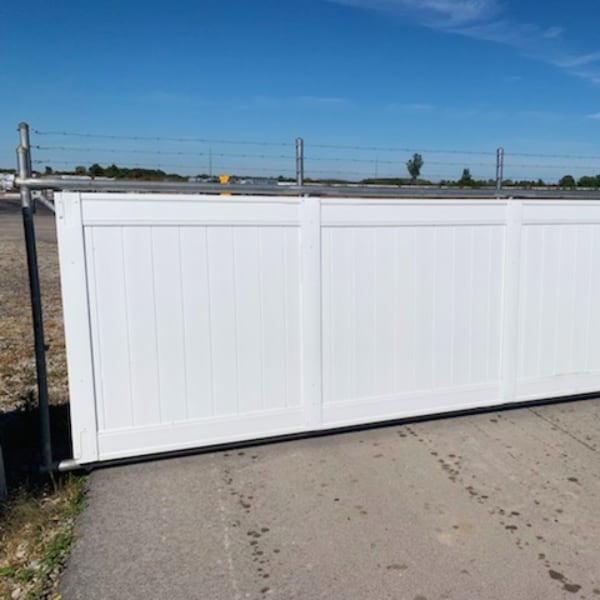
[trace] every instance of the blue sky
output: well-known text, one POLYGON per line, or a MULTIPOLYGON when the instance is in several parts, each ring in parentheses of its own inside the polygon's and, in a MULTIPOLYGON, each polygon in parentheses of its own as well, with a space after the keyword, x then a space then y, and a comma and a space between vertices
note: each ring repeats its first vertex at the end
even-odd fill
POLYGON ((597 36, 600 5, 594 0, 534 2, 530 0, 299 0, 219 1, 155 3, 110 0, 99 3, 36 0, 0 6, 0 57, 5 91, 0 100, 0 166, 13 166, 17 122, 25 120, 38 130, 213 140, 181 142, 34 135, 34 158, 48 164, 144 164, 187 173, 213 171, 275 173, 293 170, 293 140, 299 135, 306 140, 307 172, 358 177, 407 174, 404 165, 412 150, 421 151, 425 161, 423 175, 457 177, 465 166, 481 177, 492 177, 495 148, 506 148, 506 176, 555 179, 568 172, 578 175, 600 173, 600 151, 600 43, 597 36), (219 140, 260 141, 266 145, 222 144, 219 140), (357 150, 324 146, 353 146, 357 150))

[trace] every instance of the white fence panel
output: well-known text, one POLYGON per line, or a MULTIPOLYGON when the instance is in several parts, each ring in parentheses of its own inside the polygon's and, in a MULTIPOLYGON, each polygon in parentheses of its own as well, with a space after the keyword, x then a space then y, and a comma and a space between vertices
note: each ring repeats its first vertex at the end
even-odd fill
POLYGON ((56 199, 75 458, 84 463, 277 435, 600 390, 600 318, 594 309, 600 299, 600 201, 338 200, 148 194, 61 194, 56 199))
POLYGON ((548 396, 568 395, 600 391, 600 319, 597 309, 600 303, 600 203, 575 201, 565 202, 539 202, 523 202, 522 256, 520 278, 520 299, 517 398, 523 400, 548 396))
MULTIPOLYGON (((305 418, 301 405, 300 226, 299 200, 237 199, 85 194, 61 194, 58 220, 61 245, 79 229, 67 227, 61 214, 80 201, 85 243, 86 279, 72 284, 87 289, 90 322, 74 324, 78 331, 69 336, 67 331, 72 376, 77 370, 77 336, 81 327, 90 329, 94 380, 90 392, 97 421, 97 456, 89 456, 79 448, 82 460, 106 459, 195 446, 199 444, 290 432, 304 426, 305 418)), ((63 275, 64 298, 73 292, 63 275)), ((63 255, 60 263, 84 257, 63 255)), ((72 403, 78 404, 77 394, 72 389, 72 403)))
POLYGON ((480 406, 497 400, 501 396, 500 361, 502 310, 505 205, 493 202, 388 202, 361 201, 349 203, 333 202, 323 206, 323 262, 324 420, 332 424, 380 420, 401 414, 407 416, 480 406))

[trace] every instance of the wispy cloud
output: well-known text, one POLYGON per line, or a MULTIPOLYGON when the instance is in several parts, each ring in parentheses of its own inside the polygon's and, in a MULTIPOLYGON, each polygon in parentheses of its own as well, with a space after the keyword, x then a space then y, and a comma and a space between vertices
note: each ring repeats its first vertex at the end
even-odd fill
POLYGON ((595 113, 587 115, 587 118, 590 119, 595 120, 599 120, 600 122, 600 112, 596 113, 595 113))
POLYGON ((594 52, 592 53, 584 54, 577 56, 573 56, 567 57, 563 60, 557 61, 557 65, 562 67, 567 68, 579 67, 595 63, 600 61, 600 52, 594 52))
POLYGON ((429 26, 455 26, 490 18, 500 10, 497 0, 331 0, 331 1, 350 6, 400 14, 412 14, 429 26))
POLYGON ((505 0, 327 0, 330 2, 358 8, 383 12, 409 18, 425 27, 448 33, 505 45, 522 54, 555 66, 574 76, 582 78, 596 84, 600 84, 600 52, 582 53, 577 51, 572 43, 567 40, 565 28, 555 25, 550 26, 518 21, 509 15, 505 0))

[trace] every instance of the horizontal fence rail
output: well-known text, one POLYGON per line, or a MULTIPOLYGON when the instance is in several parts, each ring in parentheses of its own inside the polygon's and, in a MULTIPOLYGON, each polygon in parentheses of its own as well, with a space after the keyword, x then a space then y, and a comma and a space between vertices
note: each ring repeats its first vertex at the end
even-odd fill
POLYGON ((499 193, 492 187, 486 189, 425 187, 419 186, 399 186, 311 184, 298 185, 256 184, 217 184, 193 182, 168 182, 125 180, 116 180, 110 181, 93 179, 81 180, 70 180, 48 177, 17 178, 15 181, 17 186, 27 187, 32 190, 67 190, 85 192, 153 192, 160 193, 171 192, 184 194, 192 192, 218 195, 229 194, 243 195, 292 196, 345 197, 392 198, 429 198, 452 199, 457 197, 470 198, 500 198, 595 199, 600 198, 600 190, 564 189, 538 189, 516 188, 504 189, 499 193))

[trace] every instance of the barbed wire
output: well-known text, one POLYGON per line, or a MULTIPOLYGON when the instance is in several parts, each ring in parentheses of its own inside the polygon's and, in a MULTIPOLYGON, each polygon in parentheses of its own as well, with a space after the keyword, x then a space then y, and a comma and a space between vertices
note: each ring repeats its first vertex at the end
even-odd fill
MULTIPOLYGON (((114 154, 130 154, 156 156, 171 156, 213 158, 227 158, 292 160, 293 157, 286 155, 254 154, 242 153, 196 153, 161 151, 127 150, 86 148, 50 146, 34 146, 33 148, 46 151, 57 151, 104 152, 114 154)), ((367 158, 356 158, 322 157, 309 156, 304 159, 306 164, 313 162, 330 162, 378 165, 401 165, 403 161, 397 161, 367 158)), ((526 162, 516 163, 505 163, 505 170, 520 168, 553 169, 600 170, 600 165, 525 163, 526 162)), ((496 164, 483 162, 431 161, 426 161, 424 165, 465 167, 472 168, 477 167, 494 168, 496 164)), ((33 160, 37 164, 54 160, 46 159, 44 160, 33 160)), ((176 164, 175 167, 189 168, 191 165, 176 164)), ((144 167, 144 163, 137 163, 136 166, 144 167)), ((66 165, 69 161, 58 161, 66 165)))
POLYGON ((122 154, 162 155, 179 156, 223 157, 248 158, 273 159, 292 159, 292 155, 249 154, 247 153, 237 153, 203 152, 192 152, 149 150, 123 149, 107 148, 82 147, 64 146, 41 146, 37 145, 32 147, 39 150, 50 151, 68 151, 122 154))
POLYGON ((90 133, 59 131, 45 131, 37 129, 31 129, 32 134, 43 136, 52 136, 73 137, 103 139, 139 141, 162 141, 184 143, 201 143, 251 145, 264 146, 288 146, 295 144, 291 142, 276 142, 249 140, 216 139, 195 137, 144 136, 138 136, 116 135, 90 133))
MULTIPOLYGON (((192 143, 225 144, 287 147, 295 145, 295 141, 271 141, 240 139, 240 140, 197 137, 171 136, 153 136, 106 134, 87 132, 63 131, 48 131, 32 128, 31 133, 35 135, 44 136, 76 137, 81 138, 116 140, 192 143)), ((455 154, 477 156, 496 156, 496 150, 482 149, 477 150, 449 148, 423 148, 407 146, 385 146, 350 144, 314 143, 305 141, 305 147, 339 150, 380 152, 401 152, 439 154, 455 154)), ((600 160, 600 155, 585 154, 512 152, 505 150, 505 157, 555 158, 579 160, 600 160)))
MULTIPOLYGON (((306 168, 305 177, 319 176, 330 177, 337 176, 348 179, 397 178, 403 179, 397 173, 391 172, 374 173, 373 171, 358 170, 316 169, 306 168)), ((286 175, 295 176, 295 170, 290 167, 247 167, 222 164, 213 165, 213 172, 248 173, 256 172, 265 173, 271 173, 273 177, 280 175, 286 175)), ((173 169, 192 169, 198 172, 203 172, 201 165, 170 164, 162 163, 153 165, 146 163, 126 163, 120 168, 173 169)), ((51 165, 74 166, 73 161, 57 161, 38 159, 31 163, 42 165, 51 165)), ((449 174, 429 173, 425 177, 448 180, 449 174)))
MULTIPOLYGON (((404 165, 404 161, 383 160, 375 158, 365 159, 332 157, 316 157, 310 156, 305 158, 305 162, 315 161, 318 162, 340 162, 363 163, 387 165, 404 165)), ((465 166, 464 162, 426 161, 426 164, 440 166, 465 166)), ((495 163, 468 163, 472 166, 491 167, 495 167, 495 163)))
POLYGON ((385 152, 399 152, 441 154, 453 154, 476 155, 485 155, 496 156, 496 151, 492 152, 488 150, 469 150, 447 149, 430 149, 403 147, 369 146, 334 144, 327 144, 311 143, 306 146, 317 148, 343 150, 385 152))
MULTIPOLYGON (((177 163, 178 164, 166 163, 137 163, 125 162, 118 166, 121 168, 144 168, 148 169, 160 167, 187 169, 197 169, 202 165, 193 165, 177 163)), ((34 164, 47 165, 59 165, 68 166, 73 165, 77 166, 76 161, 59 161, 51 159, 38 159, 30 161, 34 164)))
MULTIPOLYGON (((45 151, 62 150, 79 151, 83 152, 102 151, 115 154, 134 154, 154 156, 177 156, 211 158, 220 158, 269 159, 293 159, 286 155, 271 155, 239 153, 189 153, 183 152, 130 150, 126 151, 115 149, 102 149, 49 146, 34 146, 34 148, 45 151)), ((335 157, 319 157, 311 156, 305 158, 305 164, 327 162, 380 165, 400 165, 402 161, 394 161, 368 158, 368 159, 351 158, 347 159, 335 157)), ((520 168, 555 169, 563 170, 568 169, 587 170, 600 169, 600 165, 552 164, 536 163, 523 163, 505 163, 505 170, 520 168)), ((495 168, 495 164, 482 162, 432 161, 426 161, 425 165, 466 167, 470 168, 477 167, 495 168)), ((36 164, 41 164, 49 162, 64 164, 70 164, 75 161, 57 161, 50 158, 32 160, 36 164)), ((185 168, 195 168, 196 165, 186 165, 178 163, 169 166, 185 168)), ((148 163, 135 163, 135 166, 142 167, 147 166, 148 163)))
MULTIPOLYGON (((211 169, 201 164, 163 163, 149 163, 125 162, 119 168, 132 168, 165 170, 172 174, 181 174, 180 170, 184 169, 192 173, 216 173, 220 172, 239 173, 269 173, 275 176, 283 174, 295 175, 295 169, 291 167, 273 165, 269 166, 248 166, 229 164, 213 164, 211 169)), ((371 179, 384 178, 407 178, 406 174, 393 170, 386 169, 378 170, 352 169, 320 169, 305 165, 305 177, 318 176, 340 176, 350 178, 367 178, 371 179)), ((458 173, 424 171, 421 175, 422 179, 438 180, 451 180, 457 177, 458 173)), ((32 164, 39 165, 54 166, 61 165, 72 170, 76 165, 74 161, 58 161, 48 158, 33 160, 32 164)), ((540 179, 540 176, 530 177, 522 173, 517 173, 512 169, 507 169, 504 174, 503 180, 531 180, 540 179)), ((470 169, 472 178, 487 180, 494 179, 494 173, 490 171, 479 171, 470 169)))
MULTIPOLYGON (((237 165, 237 166, 216 164, 212 166, 212 170, 217 172, 222 171, 250 171, 273 172, 279 173, 284 172, 295 173, 294 169, 290 167, 252 167, 237 165)), ((119 165, 119 168, 163 169, 163 168, 176 169, 192 169, 198 171, 206 167, 201 165, 193 165, 162 163, 150 164, 152 163, 133 163, 127 162, 119 165)), ((37 159, 31 161, 33 164, 50 166, 54 165, 71 166, 76 166, 75 161, 58 161, 50 159, 37 159)))
POLYGON ((510 152, 508 156, 522 157, 545 158, 555 158, 578 159, 600 160, 600 156, 596 155, 581 155, 559 154, 532 153, 523 153, 515 152, 517 153, 510 152))
MULTIPOLYGON (((89 156, 89 163, 117 162, 121 168, 157 169, 186 177, 190 173, 224 172, 246 174, 294 175, 296 170, 294 142, 266 141, 246 139, 219 139, 204 137, 120 135, 75 131, 50 131, 31 129, 35 136, 45 136, 48 143, 33 144, 34 150, 56 156, 31 161, 37 165, 63 165, 72 169, 84 160, 83 156, 71 161, 63 159, 72 153, 89 156), (244 146, 286 148, 285 152, 252 151, 246 152, 244 146), (207 144, 226 144, 240 148, 218 148, 214 151, 207 144), (99 140, 88 144, 75 142, 75 140, 99 140), (179 145, 193 143, 205 145, 196 147, 179 145), (53 138, 71 139, 68 144, 53 138)), ((309 153, 304 155, 305 177, 324 178, 337 176, 348 179, 406 179, 405 167, 410 154, 418 153, 425 157, 421 171, 421 179, 452 181, 465 169, 469 169, 472 177, 484 181, 496 179, 496 151, 434 147, 430 148, 304 142, 304 148, 309 153)), ((544 178, 551 181, 569 172, 576 177, 600 171, 599 156, 582 154, 536 153, 504 151, 504 180, 538 180, 544 178)))
POLYGON ((513 164, 515 163, 510 163, 509 165, 505 165, 505 170, 508 168, 529 168, 552 169, 559 169, 563 170, 568 169, 582 169, 589 170, 596 169, 600 170, 600 165, 565 165, 543 164, 521 163, 513 164))
MULTIPOLYGON (((65 151, 72 152, 126 154, 180 156, 193 156, 209 158, 211 157, 238 158, 279 159, 293 160, 294 156, 279 154, 228 153, 218 152, 193 152, 150 150, 124 149, 89 147, 59 146, 48 146, 34 145, 34 149, 46 151, 65 151)), ((304 157, 304 161, 327 162, 348 162, 353 163, 398 165, 404 161, 370 158, 349 158, 314 156, 304 157)), ((464 162, 438 161, 427 161, 428 164, 442 166, 464 166, 464 162)), ((493 167, 495 163, 483 163, 468 163, 472 166, 493 167)))
MULTIPOLYGON (((402 179, 407 177, 397 172, 388 170, 377 171, 360 169, 324 169, 312 168, 306 164, 305 177, 317 176, 340 176, 352 179, 357 177, 370 179, 385 178, 402 179)), ((227 164, 212 164, 212 172, 245 172, 250 173, 255 172, 270 173, 274 176, 284 174, 295 175, 295 171, 292 167, 278 166, 263 167, 257 166, 247 166, 227 164)), ((120 168, 135 168, 163 170, 168 169, 174 173, 181 169, 186 169, 197 173, 206 171, 206 165, 174 163, 147 163, 127 162, 122 164, 120 168)), ((72 168, 76 165, 74 161, 58 161, 49 159, 33 159, 32 163, 38 165, 60 165, 72 168)), ((449 180, 454 176, 449 173, 431 172, 425 172, 420 176, 424 179, 432 179, 449 180)), ((492 172, 484 173, 475 171, 470 174, 476 179, 490 180, 494 178, 492 172)), ((506 172, 504 179, 524 179, 524 177, 506 172)))

